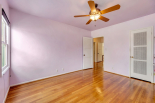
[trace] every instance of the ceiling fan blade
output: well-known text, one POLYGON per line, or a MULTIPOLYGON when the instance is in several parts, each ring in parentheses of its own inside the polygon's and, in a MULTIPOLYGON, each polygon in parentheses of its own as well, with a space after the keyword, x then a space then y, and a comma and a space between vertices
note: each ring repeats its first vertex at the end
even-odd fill
POLYGON ((85 24, 88 25, 92 20, 91 19, 85 24))
POLYGON ((91 16, 89 15, 77 15, 75 16, 73 17, 82 17, 91 16))
POLYGON ((105 17, 101 16, 100 17, 99 19, 106 22, 110 20, 109 19, 105 17))
POLYGON ((111 7, 101 11, 101 14, 103 14, 114 11, 120 9, 120 5, 118 4, 116 5, 111 7))
POLYGON ((93 1, 88 1, 89 6, 92 12, 95 12, 96 10, 95 6, 95 2, 93 1))

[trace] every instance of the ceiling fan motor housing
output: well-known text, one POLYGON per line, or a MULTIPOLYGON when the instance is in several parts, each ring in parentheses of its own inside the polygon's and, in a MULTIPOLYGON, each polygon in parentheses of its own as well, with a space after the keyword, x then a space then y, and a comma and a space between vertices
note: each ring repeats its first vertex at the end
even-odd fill
POLYGON ((95 4, 96 9, 98 6, 98 4, 95 4))
POLYGON ((98 7, 97 9, 98 5, 99 4, 95 4, 96 12, 93 12, 90 10, 89 14, 92 15, 100 14, 100 10, 101 11, 98 7))

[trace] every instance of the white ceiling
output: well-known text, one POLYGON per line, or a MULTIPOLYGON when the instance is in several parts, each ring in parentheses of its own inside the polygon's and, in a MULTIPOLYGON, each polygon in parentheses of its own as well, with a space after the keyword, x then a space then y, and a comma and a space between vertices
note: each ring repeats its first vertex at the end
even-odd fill
POLYGON ((93 0, 100 5, 97 6, 102 10, 117 4, 120 4, 121 6, 120 10, 119 10, 102 15, 110 19, 110 21, 108 22, 104 22, 100 20, 99 20, 95 22, 94 21, 89 24, 90 25, 85 25, 86 23, 89 19, 89 17, 84 17, 74 18, 74 15, 82 15, 89 14, 90 9, 87 2, 89 0, 8 0, 10 7, 21 11, 26 13, 41 17, 47 18, 60 22, 64 23, 81 28, 92 31, 98 29, 112 25, 122 22, 126 21, 140 17, 154 13, 155 13, 155 0, 93 0), (96 24, 96 28, 95 26, 96 24))

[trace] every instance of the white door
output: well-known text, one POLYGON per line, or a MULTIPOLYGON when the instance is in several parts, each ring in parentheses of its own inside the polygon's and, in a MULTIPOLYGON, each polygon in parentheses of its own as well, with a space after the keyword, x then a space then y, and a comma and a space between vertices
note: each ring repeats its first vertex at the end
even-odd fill
POLYGON ((152 28, 147 28, 145 29, 138 30, 134 31, 131 31, 131 58, 130 56, 131 60, 131 77, 132 77, 148 81, 153 82, 153 37, 152 28))
POLYGON ((98 43, 98 62, 102 61, 102 43, 98 43))
POLYGON ((92 68, 93 68, 93 39, 92 38, 84 37, 83 38, 83 69, 92 68))

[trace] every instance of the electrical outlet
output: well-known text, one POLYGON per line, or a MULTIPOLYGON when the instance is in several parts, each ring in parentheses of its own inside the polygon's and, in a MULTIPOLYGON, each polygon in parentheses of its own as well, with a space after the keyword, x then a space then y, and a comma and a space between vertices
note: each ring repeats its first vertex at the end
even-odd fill
POLYGON ((62 68, 62 71, 64 71, 64 68, 62 68))
POLYGON ((58 72, 58 69, 56 69, 56 72, 58 72))

